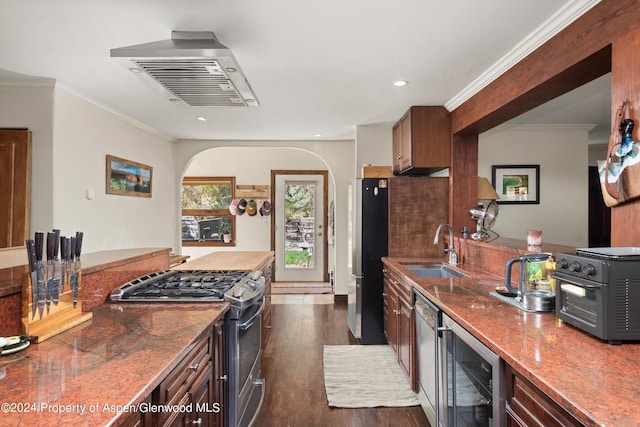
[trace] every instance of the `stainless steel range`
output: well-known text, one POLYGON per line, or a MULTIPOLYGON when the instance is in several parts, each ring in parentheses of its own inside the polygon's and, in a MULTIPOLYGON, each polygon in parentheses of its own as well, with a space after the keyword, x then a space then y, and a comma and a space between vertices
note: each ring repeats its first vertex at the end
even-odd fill
POLYGON ((640 247, 612 247, 608 248, 578 248, 574 254, 557 253, 556 274, 556 316, 566 322, 612 344, 619 344, 623 341, 631 341, 640 340, 640 312, 637 308, 640 304, 640 247))
POLYGON ((261 336, 261 314, 264 308, 265 279, 260 272, 234 271, 183 271, 165 270, 144 275, 124 284, 113 291, 110 296, 111 302, 199 302, 206 303, 226 301, 230 303, 230 308, 225 318, 227 385, 227 427, 246 427, 252 424, 262 404, 264 396, 264 379, 260 378, 261 360, 260 340, 261 336))

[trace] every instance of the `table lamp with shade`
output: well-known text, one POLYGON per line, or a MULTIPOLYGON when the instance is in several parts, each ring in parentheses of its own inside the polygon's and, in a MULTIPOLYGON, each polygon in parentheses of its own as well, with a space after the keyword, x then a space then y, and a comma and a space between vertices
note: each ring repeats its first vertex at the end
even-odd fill
POLYGON ((478 203, 477 207, 470 210, 472 218, 477 221, 477 227, 476 232, 471 235, 472 239, 480 241, 487 241, 491 237, 488 231, 494 226, 498 213, 498 207, 496 200, 500 198, 496 191, 487 178, 483 177, 478 177, 478 203))

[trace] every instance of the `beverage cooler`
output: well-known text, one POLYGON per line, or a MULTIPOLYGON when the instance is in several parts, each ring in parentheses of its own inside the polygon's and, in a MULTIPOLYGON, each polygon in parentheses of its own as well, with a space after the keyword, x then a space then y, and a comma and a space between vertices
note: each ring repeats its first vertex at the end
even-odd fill
POLYGON ((439 377, 440 381, 438 417, 440 426, 501 426, 505 424, 504 415, 505 407, 501 379, 502 371, 499 357, 462 327, 445 314, 442 314, 442 327, 438 329, 441 334, 439 366, 440 365, 439 377))

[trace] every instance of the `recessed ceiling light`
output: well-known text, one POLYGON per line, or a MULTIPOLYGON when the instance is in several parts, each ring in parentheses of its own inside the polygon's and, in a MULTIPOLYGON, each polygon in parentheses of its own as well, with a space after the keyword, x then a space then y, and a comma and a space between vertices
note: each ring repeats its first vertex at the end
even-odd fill
POLYGON ((407 85, 408 83, 407 81, 403 80, 398 80, 393 83, 394 86, 398 87, 402 87, 407 85))
POLYGON ((129 71, 133 73, 140 73, 141 71, 140 69, 135 67, 131 67, 130 69, 129 67, 129 71))
POLYGON ((312 136, 314 136, 314 138, 318 138, 323 136, 323 134, 321 133, 316 133, 312 136))
POLYGON ((208 119, 206 117, 202 116, 198 116, 197 119, 198 120, 204 122, 206 122, 208 119))

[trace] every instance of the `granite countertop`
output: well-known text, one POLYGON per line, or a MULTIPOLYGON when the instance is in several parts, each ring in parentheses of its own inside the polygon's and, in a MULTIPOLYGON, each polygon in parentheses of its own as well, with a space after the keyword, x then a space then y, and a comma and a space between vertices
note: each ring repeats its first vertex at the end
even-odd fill
POLYGON ((447 314, 502 358, 517 371, 586 425, 605 425, 609 426, 640 425, 640 410, 637 404, 640 393, 640 344, 627 343, 617 346, 609 344, 556 319, 554 313, 529 313, 518 309, 490 295, 489 292, 504 284, 503 279, 473 268, 458 265, 457 269, 467 274, 471 278, 451 279, 422 279, 410 273, 402 264, 416 262, 442 262, 442 259, 417 259, 383 258, 385 264, 407 279, 414 287, 442 309, 447 314))
POLYGON ((51 426, 70 425, 93 426, 117 425, 123 420, 114 408, 141 403, 191 349, 199 336, 215 322, 223 317, 229 306, 225 303, 202 304, 105 304, 93 309, 93 319, 58 335, 42 343, 29 346, 25 351, 0 357, 0 382, 3 426, 29 425, 34 426, 51 426))

